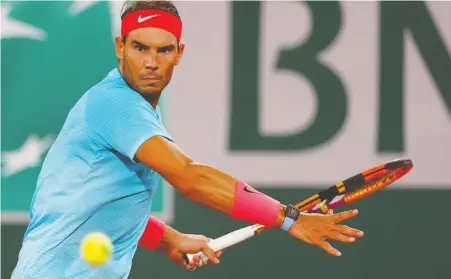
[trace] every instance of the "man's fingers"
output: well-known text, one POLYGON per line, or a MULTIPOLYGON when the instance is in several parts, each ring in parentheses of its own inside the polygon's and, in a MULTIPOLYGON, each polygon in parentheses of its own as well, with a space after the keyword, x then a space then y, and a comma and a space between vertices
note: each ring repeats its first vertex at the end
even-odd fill
POLYGON ((215 253, 207 244, 204 248, 201 249, 204 254, 208 257, 208 260, 212 262, 217 264, 219 263, 219 259, 217 257, 215 253))
POLYGON ((187 269, 192 271, 195 270, 195 269, 203 266, 203 264, 199 256, 194 256, 191 262, 189 263, 188 264, 183 261, 185 264, 185 266, 187 269))
POLYGON ((196 256, 193 258, 193 262, 196 266, 198 268, 202 267, 204 264, 201 259, 200 256, 196 256))
POLYGON ((353 237, 347 236, 335 231, 330 231, 327 236, 327 238, 331 239, 336 240, 347 243, 351 243, 355 242, 355 238, 353 237))
POLYGON ((335 225, 333 229, 333 230, 345 235, 355 237, 363 237, 364 233, 361 231, 357 229, 351 228, 345 225, 335 225))
POLYGON ((331 255, 336 256, 341 256, 341 252, 340 252, 336 249, 330 245, 331 244, 323 240, 321 240, 317 243, 317 247, 318 246, 331 255))
POLYGON ((348 219, 352 218, 358 215, 358 211, 356 208, 355 210, 347 211, 346 211, 333 215, 334 220, 336 223, 341 222, 348 219))
MULTIPOLYGON (((196 256, 193 257, 193 259, 191 263, 187 265, 188 269, 192 268, 192 266, 199 268, 203 267, 204 265, 203 260, 202 262, 201 257, 196 255, 196 256)), ((222 252, 223 251, 217 251, 216 253, 215 251, 215 255, 218 259, 221 256, 222 252)))

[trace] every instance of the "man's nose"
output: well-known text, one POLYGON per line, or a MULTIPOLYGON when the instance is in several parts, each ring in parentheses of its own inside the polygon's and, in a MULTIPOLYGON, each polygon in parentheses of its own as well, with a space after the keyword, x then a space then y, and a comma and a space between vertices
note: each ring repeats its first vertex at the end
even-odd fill
POLYGON ((157 59, 156 55, 151 54, 145 59, 144 64, 145 62, 145 68, 152 69, 157 69, 158 67, 158 57, 157 59))

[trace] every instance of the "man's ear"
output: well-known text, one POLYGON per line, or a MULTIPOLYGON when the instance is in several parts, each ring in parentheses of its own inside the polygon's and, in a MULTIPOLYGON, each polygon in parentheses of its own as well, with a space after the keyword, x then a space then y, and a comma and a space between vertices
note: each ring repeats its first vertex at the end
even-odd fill
POLYGON ((121 37, 116 37, 115 40, 115 51, 116 57, 120 60, 124 59, 123 58, 123 51, 125 42, 124 41, 121 37))
POLYGON ((178 65, 180 62, 182 58, 185 48, 185 44, 181 43, 179 45, 178 55, 177 56, 175 65, 178 65))

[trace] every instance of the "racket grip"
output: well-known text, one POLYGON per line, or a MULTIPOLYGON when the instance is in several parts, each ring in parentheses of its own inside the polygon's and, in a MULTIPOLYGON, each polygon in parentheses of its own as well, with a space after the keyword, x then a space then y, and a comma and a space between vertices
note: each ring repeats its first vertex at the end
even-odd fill
MULTIPOLYGON (((255 225, 252 225, 232 232, 215 239, 209 242, 208 244, 213 251, 216 252, 232 246, 252 237, 256 234, 257 228, 255 225)), ((195 254, 185 254, 184 257, 186 263, 189 264, 193 261, 194 256, 200 256, 202 263, 208 263, 208 257, 202 252, 195 254)))

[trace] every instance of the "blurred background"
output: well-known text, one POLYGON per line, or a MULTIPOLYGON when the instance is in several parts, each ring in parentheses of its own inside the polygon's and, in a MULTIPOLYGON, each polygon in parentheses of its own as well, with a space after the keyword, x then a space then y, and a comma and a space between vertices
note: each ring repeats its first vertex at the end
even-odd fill
MULTIPOLYGON (((449 250, 451 246, 451 220, 448 207, 451 193, 451 1, 322 2, 318 1, 263 2, 227 1, 175 1, 184 24, 182 40, 187 46, 181 65, 176 68, 172 82, 165 91, 162 105, 167 128, 179 145, 195 159, 222 169, 286 203, 294 203, 317 191, 379 163, 401 157, 411 158, 416 165, 410 174, 387 189, 355 204, 361 214, 347 224, 365 231, 365 237, 353 245, 332 243, 344 253, 340 258, 331 257, 317 248, 290 238, 283 231, 273 230, 225 251, 220 264, 189 272, 175 265, 160 254, 138 249, 130 278, 208 278, 274 278, 281 275, 296 278, 434 279, 451 278, 449 250)), ((1 139, 2 170, 1 187, 1 276, 8 279, 14 267, 28 220, 28 209, 42 161, 64 122, 68 112, 82 94, 118 64, 114 54, 114 39, 120 28, 120 12, 123 1, 87 1, 1 2, 1 139)), ((163 183, 155 197, 153 212, 182 232, 203 234, 213 238, 247 225, 200 206, 182 197, 163 183)), ((75 207, 84 206, 81 200, 75 207)))

